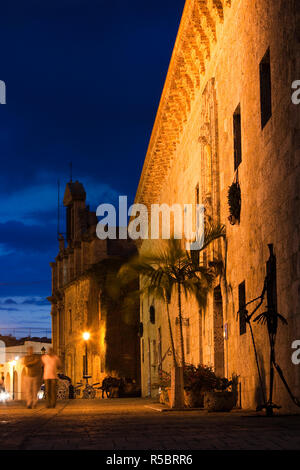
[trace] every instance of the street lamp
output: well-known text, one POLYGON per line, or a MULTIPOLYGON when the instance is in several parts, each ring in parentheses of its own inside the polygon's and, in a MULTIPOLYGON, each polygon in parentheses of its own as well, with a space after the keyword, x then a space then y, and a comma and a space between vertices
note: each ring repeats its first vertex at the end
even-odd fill
POLYGON ((87 341, 90 339, 90 333, 88 332, 84 332, 83 334, 83 338, 86 342, 87 341))
POLYGON ((88 332, 84 332, 83 335, 82 335, 85 342, 85 371, 84 378, 86 378, 87 383, 89 378, 88 373, 88 354, 87 345, 88 341, 90 338, 90 333, 88 332))

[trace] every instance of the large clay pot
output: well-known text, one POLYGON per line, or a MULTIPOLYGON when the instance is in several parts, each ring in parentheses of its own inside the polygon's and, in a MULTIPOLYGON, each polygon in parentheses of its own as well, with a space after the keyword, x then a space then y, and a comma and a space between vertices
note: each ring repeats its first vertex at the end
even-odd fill
POLYGON ((160 393, 159 398, 160 403, 165 404, 169 404, 169 403, 170 397, 169 399, 170 392, 170 388, 165 388, 167 389, 162 388, 160 393))
POLYGON ((229 411, 233 408, 235 404, 235 399, 233 391, 213 391, 211 392, 205 392, 204 397, 204 408, 212 412, 225 411, 229 411))
POLYGON ((202 408, 204 405, 204 394, 198 391, 190 390, 184 390, 184 401, 185 407, 190 408, 202 408))

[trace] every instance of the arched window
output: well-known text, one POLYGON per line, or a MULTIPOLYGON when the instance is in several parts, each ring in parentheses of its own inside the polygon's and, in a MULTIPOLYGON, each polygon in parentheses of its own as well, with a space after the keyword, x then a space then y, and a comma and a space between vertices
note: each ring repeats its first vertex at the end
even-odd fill
POLYGON ((9 393, 11 388, 10 377, 9 371, 6 376, 5 383, 5 390, 9 393))
POLYGON ((26 367, 23 367, 21 375, 21 398, 22 400, 26 400, 26 378, 25 380, 26 374, 26 367))
POLYGON ((69 334, 73 333, 72 332, 72 311, 73 310, 69 309, 69 334))
POLYGON ((14 369, 13 376, 13 399, 15 400, 19 400, 19 387, 18 372, 15 370, 14 369))
POLYGON ((151 305, 149 310, 150 318, 150 322, 153 324, 155 324, 155 309, 153 305, 152 306, 151 305))

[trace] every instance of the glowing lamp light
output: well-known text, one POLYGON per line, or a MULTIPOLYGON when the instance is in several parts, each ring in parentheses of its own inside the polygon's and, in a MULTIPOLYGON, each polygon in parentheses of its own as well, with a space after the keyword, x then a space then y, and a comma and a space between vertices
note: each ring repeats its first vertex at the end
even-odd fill
POLYGON ((88 332, 84 332, 83 334, 83 338, 86 342, 87 341, 90 339, 90 333, 88 332))
POLYGON ((15 366, 17 362, 16 360, 12 360, 11 363, 12 366, 15 366))

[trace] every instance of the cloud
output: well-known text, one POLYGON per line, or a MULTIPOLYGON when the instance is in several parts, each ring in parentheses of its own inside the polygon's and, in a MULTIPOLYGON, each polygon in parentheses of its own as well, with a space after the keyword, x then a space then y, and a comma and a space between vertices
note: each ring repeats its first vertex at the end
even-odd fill
MULTIPOLYGON (((35 226, 41 224, 45 224, 56 227, 57 221, 57 199, 58 195, 57 178, 57 174, 51 174, 39 173, 39 180, 45 183, 37 185, 32 185, 5 195, 5 197, 0 198, 0 220, 2 224, 4 223, 16 221, 28 226, 35 226), (48 180, 53 181, 51 185, 48 180)), ((99 204, 103 202, 116 203, 119 192, 108 184, 97 181, 96 177, 83 177, 79 180, 84 184, 87 195, 87 199, 94 208, 99 204)), ((60 191, 60 209, 62 216, 65 210, 62 206, 62 202, 65 189, 65 184, 61 184, 60 191)))
POLYGON ((44 305, 49 307, 50 305, 49 301, 47 299, 35 298, 30 298, 25 300, 21 303, 24 305, 29 305, 44 306, 44 305))
POLYGON ((16 296, 24 296, 23 299, 30 297, 40 297, 44 298, 50 295, 51 291, 51 270, 49 262, 54 260, 58 248, 54 246, 52 253, 34 252, 32 253, 28 252, 24 253, 19 250, 8 256, 2 256, 0 259, 1 266, 0 279, 0 297, 8 297, 16 299, 16 296))
POLYGON ((4 304, 8 305, 11 304, 16 304, 18 303, 14 300, 10 298, 6 299, 5 298, 4 304))
POLYGON ((14 251, 18 251, 24 253, 32 253, 39 252, 48 253, 54 248, 57 243, 56 238, 56 226, 50 224, 46 225, 33 225, 29 226, 19 221, 9 221, 4 223, 0 223, 0 240, 1 246, 5 248, 7 252, 14 251))
POLYGON ((22 330, 24 335, 28 334, 30 328, 32 328, 31 334, 34 335, 36 332, 38 336, 45 334, 46 330, 51 330, 51 317, 50 313, 51 307, 50 303, 43 297, 16 296, 14 297, 0 297, 0 313, 1 324, 0 333, 5 334, 8 330, 10 331, 14 329, 16 334, 22 330), (6 306, 14 303, 14 307, 6 306), (27 332, 23 332, 24 328, 29 330, 27 332), (36 329, 40 330, 38 333, 36 329))
POLYGON ((0 307, 0 310, 3 311, 20 311, 16 308, 6 307, 7 308, 3 307, 0 307))
POLYGON ((3 222, 11 220, 24 220, 24 218, 28 212, 42 212, 51 208, 55 207, 57 198, 54 185, 44 184, 42 185, 33 185, 24 189, 15 191, 7 195, 5 199, 0 202, 0 220, 3 222))
POLYGON ((37 296, 16 296, 6 297, 2 296, 1 298, 0 296, 0 305, 12 305, 12 304, 17 306, 28 305, 33 305, 37 306, 44 305, 50 306, 50 304, 48 301, 45 297, 37 296))

